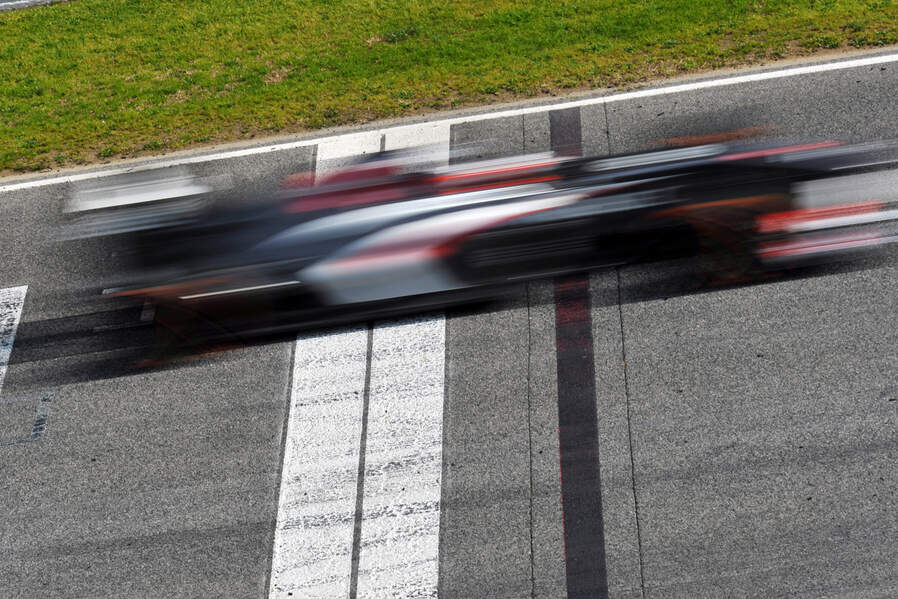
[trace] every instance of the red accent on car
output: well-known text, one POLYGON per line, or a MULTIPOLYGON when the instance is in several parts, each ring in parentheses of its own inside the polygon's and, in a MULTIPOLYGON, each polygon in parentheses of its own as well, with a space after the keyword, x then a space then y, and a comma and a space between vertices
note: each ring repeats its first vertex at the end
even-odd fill
POLYGON ((882 238, 877 234, 857 234, 834 235, 812 240, 799 240, 780 243, 768 243, 761 246, 759 253, 762 257, 775 257, 801 255, 820 251, 846 249, 867 246, 882 238))
POLYGON ((557 165, 559 161, 553 159, 553 161, 530 163, 477 171, 454 173, 433 177, 431 181, 436 182, 455 181, 461 179, 466 179, 492 175, 497 175, 538 169, 539 168, 548 167, 557 165))
POLYGON ((781 147, 753 151, 728 154, 717 157, 716 160, 723 161, 730 161, 746 159, 763 157, 801 151, 817 149, 842 145, 842 142, 821 142, 809 144, 781 147))
POLYGON ((766 233, 787 230, 792 225, 815 220, 839 217, 876 212, 882 209, 884 204, 878 201, 870 201, 848 204, 765 214, 758 218, 757 230, 762 233, 766 233))
MULTIPOLYGON (((406 195, 405 184, 396 182, 395 177, 401 172, 397 166, 369 165, 361 165, 326 175, 316 182, 316 186, 324 186, 344 183, 360 182, 359 186, 354 188, 305 194, 287 201, 284 207, 285 212, 294 213, 345 207, 400 199, 406 195)), ((281 186, 288 187, 301 187, 307 184, 308 177, 304 173, 286 178, 281 186)))
POLYGON ((508 180, 489 184, 459 188, 453 188, 441 191, 440 194, 445 195, 491 189, 544 182, 561 179, 561 175, 548 175, 548 176, 532 178, 508 180))

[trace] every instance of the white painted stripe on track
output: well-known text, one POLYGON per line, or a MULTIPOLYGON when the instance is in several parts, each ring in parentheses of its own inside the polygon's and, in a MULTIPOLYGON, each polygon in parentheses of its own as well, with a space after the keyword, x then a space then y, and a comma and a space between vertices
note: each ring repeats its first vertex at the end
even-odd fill
POLYGON ((24 189, 74 182, 149 170, 210 162, 330 143, 341 138, 369 134, 377 137, 384 133, 412 138, 415 131, 420 131, 423 126, 439 124, 447 127, 454 124, 543 112, 556 109, 589 106, 692 91, 856 68, 898 62, 898 54, 886 54, 855 59, 843 60, 721 78, 711 79, 576 100, 439 119, 425 123, 391 126, 375 131, 349 133, 332 136, 279 143, 270 145, 155 161, 99 171, 92 171, 0 185, 0 193, 24 189))
POLYGON ((440 316, 390 322, 378 325, 373 334, 363 507, 358 582, 358 597, 437 597, 437 589, 442 457, 442 436, 445 342, 445 317, 440 316))
MULTIPOLYGON (((378 324, 373 333, 370 398, 359 563, 358 596, 408 596, 403 589, 412 589, 421 596, 436 596, 442 460, 442 431, 445 329, 444 316, 378 324), (396 435, 401 435, 402 446, 395 445, 396 435)), ((300 336, 296 343, 291 398, 269 592, 270 597, 347 597, 349 589, 366 371, 367 335, 363 326, 336 333, 300 336)), ((317 147, 317 176, 339 167, 358 155, 380 150, 382 132, 369 131, 327 140, 317 147)), ((446 163, 449 155, 449 125, 441 123, 403 129, 403 135, 388 134, 384 141, 385 150, 426 143, 446 163)))
POLYGON ((341 167, 360 156, 377 152, 380 150, 382 132, 378 131, 364 131, 338 137, 324 139, 318 144, 316 156, 316 177, 326 174, 341 167))
POLYGON ((434 121, 436 122, 423 123, 415 125, 408 125, 385 130, 385 150, 391 150, 424 145, 429 148, 434 159, 443 165, 448 164, 449 157, 450 129, 451 123, 447 121, 434 121))
POLYGON ((278 512, 273 551, 269 597, 346 597, 349 590, 363 400, 367 359, 367 327, 362 326, 319 335, 300 336, 296 341, 291 393, 278 512))
MULTIPOLYGON (((347 597, 350 582, 364 391, 367 366, 367 327, 362 326, 336 333, 300 336, 295 343, 292 388, 273 553, 269 597, 347 597)), ((354 156, 380 150, 380 134, 367 132, 330 140, 317 148, 316 177, 340 167, 354 156)))
POLYGON ((17 329, 21 316, 27 289, 27 285, 0 289, 0 391, 1 393, 17 329))
MULTIPOLYGON (((445 316, 428 317, 378 323, 373 332, 361 531, 357 585, 358 597, 437 597, 442 459, 442 437, 445 359, 445 316)), ((394 149, 423 144, 428 146, 437 161, 448 164, 450 128, 447 123, 430 123, 413 130, 409 128, 387 131, 384 149, 394 149)))

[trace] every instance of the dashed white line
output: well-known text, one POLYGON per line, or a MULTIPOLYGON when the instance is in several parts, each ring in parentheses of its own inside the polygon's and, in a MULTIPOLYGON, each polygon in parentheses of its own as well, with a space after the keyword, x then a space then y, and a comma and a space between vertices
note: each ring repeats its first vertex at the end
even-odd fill
POLYGON ((0 391, 1 393, 17 329, 21 315, 28 286, 23 286, 0 289, 0 391))
POLYGON ((380 151, 382 133, 378 131, 365 131, 332 138, 322 139, 318 145, 316 155, 316 177, 326 174, 343 166, 363 155, 380 151))
POLYGON ((86 180, 135 172, 216 161, 316 145, 326 145, 346 137, 369 135, 376 138, 385 133, 390 137, 397 136, 413 139, 416 133, 427 127, 438 126, 448 127, 454 124, 542 112, 562 108, 579 107, 625 101, 634 99, 749 83, 898 62, 898 54, 886 54, 854 59, 829 62, 736 76, 711 79, 570 101, 461 116, 410 125, 397 125, 379 130, 308 139, 201 155, 189 156, 136 164, 131 166, 52 177, 8 184, 0 186, 0 193, 11 191, 86 180))

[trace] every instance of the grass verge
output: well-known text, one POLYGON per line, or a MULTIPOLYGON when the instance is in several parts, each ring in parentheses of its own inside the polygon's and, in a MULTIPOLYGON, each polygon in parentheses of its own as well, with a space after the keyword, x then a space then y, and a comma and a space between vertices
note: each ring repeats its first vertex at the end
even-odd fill
POLYGON ((435 110, 598 87, 614 87, 672 75, 810 53, 819 49, 876 47, 898 43, 898 0, 425 0, 78 0, 68 3, 0 13, 0 172, 24 171, 155 153, 211 142, 230 141, 283 132, 297 132, 435 110))

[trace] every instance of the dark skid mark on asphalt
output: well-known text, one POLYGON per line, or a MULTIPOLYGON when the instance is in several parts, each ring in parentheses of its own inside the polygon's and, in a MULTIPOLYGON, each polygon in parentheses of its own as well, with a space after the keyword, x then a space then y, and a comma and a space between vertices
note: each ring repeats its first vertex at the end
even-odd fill
POLYGON ((40 398, 37 408, 31 432, 26 438, 0 442, 0 446, 14 445, 36 441, 41 439, 45 432, 49 415, 52 395, 48 393, 44 393, 40 398))
MULTIPOLYGON (((555 280, 557 376, 559 420, 559 445, 567 591, 569 599, 608 597, 608 590, 600 478, 597 413, 588 275, 576 275, 555 280)), ((578 108, 549 111, 551 148, 556 152, 578 156, 581 152, 581 133, 580 112, 578 108)))
MULTIPOLYGON (((363 511, 364 485, 366 465, 366 452, 368 419, 370 400, 371 368, 373 343, 373 323, 369 322, 367 326, 367 332, 366 369, 364 385, 359 457, 357 479, 356 500, 354 520, 350 578, 349 599, 356 599, 358 595, 358 582, 363 511)), ((381 151, 383 151, 385 135, 381 137, 381 151)))
POLYGON ((578 276, 557 281, 555 286, 556 308, 556 338, 559 418, 559 444, 568 598, 608 596, 601 492, 596 401, 588 284, 586 277, 578 276))
POLYGON ((149 347, 152 343, 152 327, 144 325, 139 320, 141 308, 133 308, 90 313, 42 320, 21 322, 17 331, 14 355, 10 357, 10 365, 101 352, 149 347))

